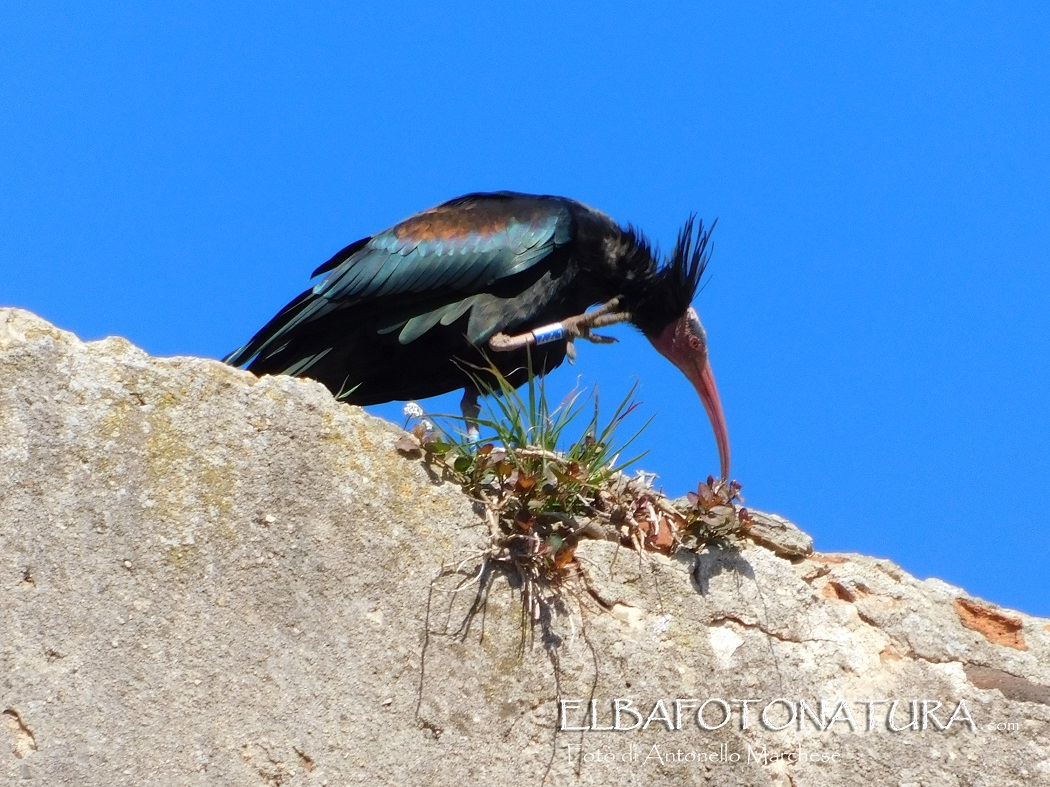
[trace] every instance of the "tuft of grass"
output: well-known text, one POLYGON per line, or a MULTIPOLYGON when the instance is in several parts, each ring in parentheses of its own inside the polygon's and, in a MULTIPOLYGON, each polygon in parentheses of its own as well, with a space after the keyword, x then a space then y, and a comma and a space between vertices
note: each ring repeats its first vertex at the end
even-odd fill
MULTIPOLYGON (((456 416, 428 416, 413 402, 405 407, 409 432, 396 446, 401 452, 421 457, 430 470, 458 484, 481 505, 489 530, 489 546, 482 557, 509 570, 520 579, 528 620, 539 620, 551 595, 556 595, 575 560, 575 551, 581 537, 603 538, 632 545, 640 551, 648 549, 670 552, 683 547, 692 549, 733 534, 746 525, 746 510, 736 507, 740 485, 709 479, 677 506, 652 487, 652 475, 626 476, 622 471, 644 456, 644 452, 623 458, 652 419, 623 437, 626 422, 637 407, 634 385, 606 421, 601 417, 597 390, 589 395, 575 388, 555 408, 550 406, 543 377, 531 375, 522 392, 514 388, 492 364, 474 377, 484 396, 481 417, 469 420, 456 416)), ((478 575, 491 576, 485 564, 478 575)))

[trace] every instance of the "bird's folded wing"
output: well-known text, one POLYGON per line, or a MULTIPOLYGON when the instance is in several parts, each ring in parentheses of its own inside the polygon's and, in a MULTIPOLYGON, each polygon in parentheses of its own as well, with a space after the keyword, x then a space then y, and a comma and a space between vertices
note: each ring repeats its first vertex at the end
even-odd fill
POLYGON ((420 213, 381 233, 351 244, 314 272, 328 275, 287 306, 246 345, 230 355, 227 360, 235 364, 247 363, 253 356, 270 354, 280 349, 297 331, 335 312, 391 298, 401 316, 383 330, 399 330, 402 343, 412 340, 439 323, 449 324, 467 311, 473 303, 471 296, 479 295, 496 282, 526 271, 550 256, 553 251, 571 240, 572 220, 564 206, 550 203, 522 206, 501 199, 470 203, 457 201, 420 213))

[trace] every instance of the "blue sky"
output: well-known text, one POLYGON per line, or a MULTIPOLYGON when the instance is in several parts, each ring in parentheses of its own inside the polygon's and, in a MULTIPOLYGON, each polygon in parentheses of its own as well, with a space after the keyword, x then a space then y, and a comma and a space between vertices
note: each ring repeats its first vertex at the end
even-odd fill
MULTIPOLYGON (((1050 616, 1045 566, 1050 550, 1050 418, 1047 414, 1050 277, 1050 12, 1038 3, 806 4, 670 3, 384 4, 247 4, 116 2, 71 8, 66 4, 0 4, 0 303, 25 307, 86 338, 120 334, 153 353, 220 356, 237 346, 305 285, 313 268, 347 243, 461 192, 504 188, 572 196, 638 226, 666 248, 690 211, 718 222, 708 284, 698 300, 729 425, 735 470, 749 505, 785 514, 815 536, 817 547, 889 557, 920 577, 937 576, 998 603, 1050 616)), ((552 376, 552 391, 598 383, 603 401, 617 400, 637 377, 643 414, 657 417, 640 441, 650 452, 643 462, 675 496, 717 469, 717 455, 701 405, 683 377, 626 327, 616 347, 583 346, 579 363, 552 376)), ((428 406, 452 410, 453 398, 428 406)))

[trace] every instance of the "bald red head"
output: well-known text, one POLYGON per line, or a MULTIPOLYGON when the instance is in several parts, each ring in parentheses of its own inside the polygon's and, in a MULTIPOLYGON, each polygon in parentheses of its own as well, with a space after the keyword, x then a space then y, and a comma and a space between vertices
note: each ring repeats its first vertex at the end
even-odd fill
POLYGON ((678 367, 693 385, 699 394, 712 426, 720 458, 721 475, 724 480, 729 481, 730 465, 730 445, 723 411, 708 357, 705 331, 695 310, 690 306, 681 317, 667 326, 657 337, 648 337, 656 349, 678 367))

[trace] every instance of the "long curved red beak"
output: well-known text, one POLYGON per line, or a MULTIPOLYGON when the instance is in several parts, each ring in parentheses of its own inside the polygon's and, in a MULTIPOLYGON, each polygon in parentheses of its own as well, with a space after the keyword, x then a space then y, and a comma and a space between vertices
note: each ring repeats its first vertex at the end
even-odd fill
POLYGON ((658 337, 649 339, 656 349, 678 367, 693 385, 700 397, 712 427, 720 458, 721 477, 728 482, 730 471, 730 447, 727 428, 717 388, 708 357, 705 331, 694 309, 690 307, 681 318, 665 328, 658 337))

